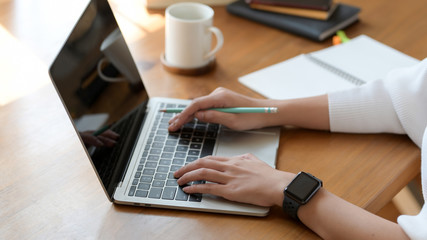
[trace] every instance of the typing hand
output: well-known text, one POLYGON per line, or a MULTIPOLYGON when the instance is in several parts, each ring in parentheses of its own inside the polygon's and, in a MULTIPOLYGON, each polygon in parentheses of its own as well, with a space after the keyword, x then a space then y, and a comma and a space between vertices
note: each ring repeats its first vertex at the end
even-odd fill
POLYGON ((209 182, 204 184, 196 184, 182 188, 187 194, 200 193, 213 194, 234 201, 253 204, 263 206, 281 205, 283 200, 283 191, 295 175, 290 173, 280 171, 271 167, 251 154, 246 154, 241 156, 231 157, 224 157, 210 156, 199 159, 183 167, 175 172, 174 176, 178 178, 177 183, 181 186, 193 181, 199 181, 204 180, 209 182))
POLYGON ((268 100, 256 99, 245 96, 224 88, 218 88, 209 95, 197 98, 179 114, 178 114, 169 121, 169 131, 176 131, 184 124, 191 121, 196 118, 203 122, 218 123, 235 130, 246 130, 250 129, 261 128, 267 125, 263 114, 255 113, 248 113, 240 114, 226 113, 210 110, 204 110, 211 108, 238 107, 262 107, 267 105, 268 100))

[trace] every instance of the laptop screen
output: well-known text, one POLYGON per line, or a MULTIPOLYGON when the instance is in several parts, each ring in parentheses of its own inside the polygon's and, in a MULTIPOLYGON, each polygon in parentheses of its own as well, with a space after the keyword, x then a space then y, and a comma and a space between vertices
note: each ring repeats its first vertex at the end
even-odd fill
POLYGON ((130 155, 144 118, 146 104, 148 100, 148 96, 145 90, 132 57, 118 26, 107 0, 94 0, 89 3, 51 66, 49 71, 53 82, 88 152, 99 177, 102 181, 107 194, 111 197, 115 188, 120 181, 130 155))

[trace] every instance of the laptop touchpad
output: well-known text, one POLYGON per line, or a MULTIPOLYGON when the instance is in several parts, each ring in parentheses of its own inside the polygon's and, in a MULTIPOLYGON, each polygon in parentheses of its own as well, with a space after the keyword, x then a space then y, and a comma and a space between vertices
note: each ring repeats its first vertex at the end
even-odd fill
POLYGON ((249 131, 242 131, 238 132, 224 129, 219 133, 218 143, 215 155, 218 156, 232 156, 241 155, 247 153, 251 153, 253 154, 270 165, 270 166, 275 167, 276 153, 277 153, 278 143, 279 134, 274 131, 265 131, 261 130, 249 131))

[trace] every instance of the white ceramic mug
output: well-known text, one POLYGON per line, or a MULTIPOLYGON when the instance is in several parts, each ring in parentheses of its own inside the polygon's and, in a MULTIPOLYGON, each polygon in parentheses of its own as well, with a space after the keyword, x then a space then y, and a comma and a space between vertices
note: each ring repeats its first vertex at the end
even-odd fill
POLYGON ((213 26, 213 20, 214 12, 212 8, 201 3, 185 2, 171 5, 165 10, 166 19, 165 28, 165 61, 169 66, 186 69, 202 67, 208 65, 210 61, 214 60, 214 55, 223 46, 223 36, 221 31, 217 28, 213 26), (211 50, 212 34, 216 36, 217 43, 215 47, 211 50))

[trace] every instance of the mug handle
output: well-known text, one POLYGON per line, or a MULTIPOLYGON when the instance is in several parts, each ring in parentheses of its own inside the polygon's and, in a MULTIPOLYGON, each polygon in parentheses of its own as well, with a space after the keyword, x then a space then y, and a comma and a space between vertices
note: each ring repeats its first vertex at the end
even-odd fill
POLYGON ((97 69, 99 77, 105 81, 110 82, 117 82, 126 81, 126 78, 124 77, 109 77, 105 75, 102 71, 102 67, 104 63, 108 61, 108 59, 107 58, 103 58, 98 62, 97 69))
POLYGON ((220 50, 222 46, 224 41, 222 32, 216 27, 209 27, 208 30, 214 34, 217 40, 217 43, 214 49, 209 52, 205 57, 205 59, 207 59, 211 58, 214 54, 220 50))

